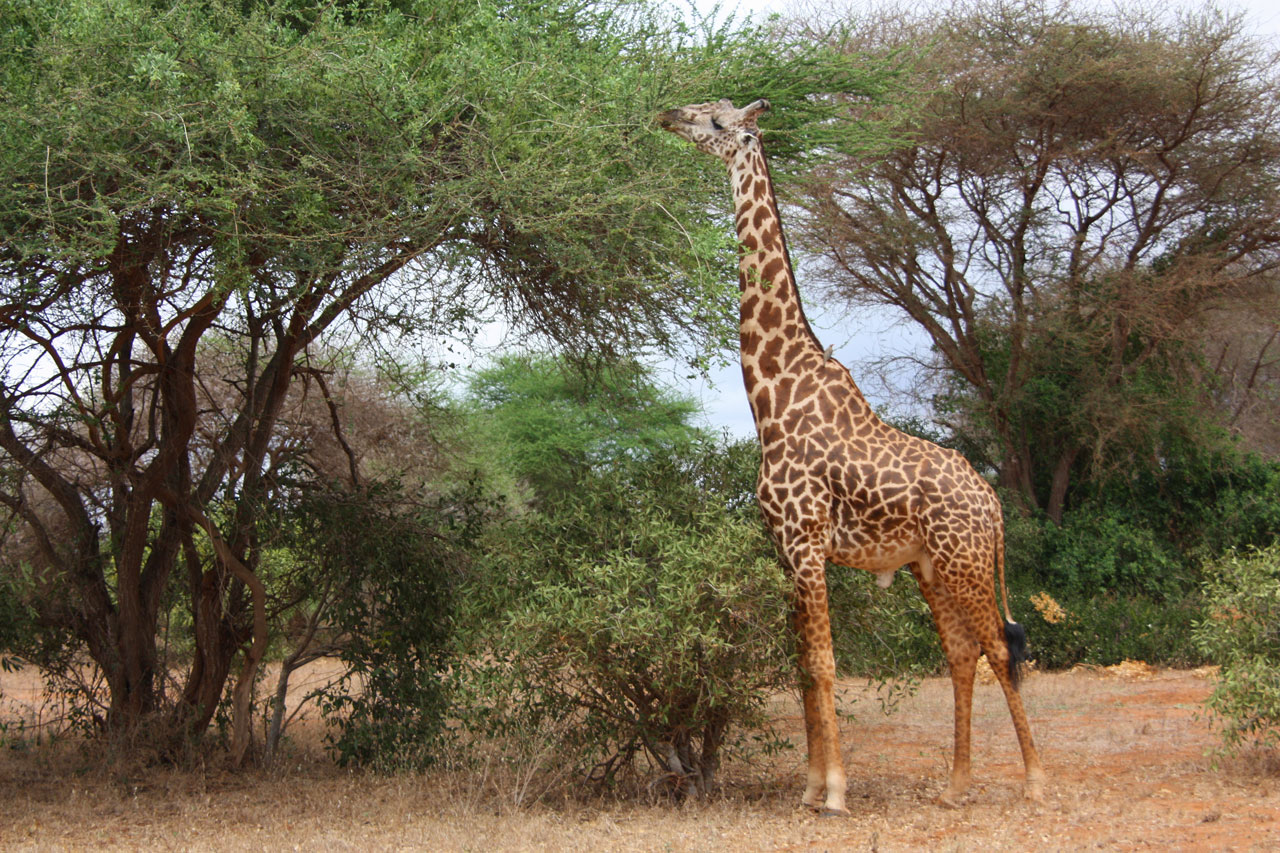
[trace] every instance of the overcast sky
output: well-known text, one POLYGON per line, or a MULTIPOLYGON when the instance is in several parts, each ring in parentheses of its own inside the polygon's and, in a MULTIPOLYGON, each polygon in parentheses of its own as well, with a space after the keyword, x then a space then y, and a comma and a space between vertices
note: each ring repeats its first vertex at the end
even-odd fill
MULTIPOLYGON (((871 404, 881 413, 890 402, 888 393, 869 373, 867 363, 873 359, 927 351, 927 336, 910 324, 895 320, 895 315, 880 311, 854 316, 844 313, 826 312, 808 303, 806 308, 816 333, 823 343, 834 347, 834 355, 848 366, 871 404)), ((672 368, 670 377, 659 377, 673 382, 677 390, 701 402, 709 426, 727 430, 736 437, 754 436, 754 426, 741 382, 740 369, 736 361, 712 374, 709 380, 685 380, 679 367, 672 368)), ((1216 4, 1223 10, 1244 10, 1258 35, 1272 37, 1280 46, 1280 2, 1276 0, 1237 0, 1216 4)), ((718 6, 721 14, 734 13, 756 17, 776 12, 782 14, 806 3, 793 0, 693 0, 697 9, 706 15, 718 6)), ((1203 8, 1207 3, 1167 3, 1169 11, 1178 8, 1203 8)), ((798 275, 800 292, 806 292, 802 268, 798 275)), ((846 0, 848 7, 854 9, 870 5, 846 0)), ((1112 3, 1096 3, 1099 8, 1111 7, 1112 3)), ((726 277, 734 275, 734 270, 725 270, 726 277)))
MULTIPOLYGON (((852 0, 819 0, 815 3, 804 0, 693 0, 693 5, 700 11, 705 14, 718 7, 722 13, 732 13, 749 14, 753 17, 775 13, 786 14, 788 10, 808 6, 826 7, 831 6, 855 9, 872 7, 875 3, 852 0)), ((1274 0, 1223 0, 1215 5, 1225 10, 1242 9, 1255 23, 1259 32, 1280 35, 1280 4, 1274 0)), ((1180 8, 1190 9, 1207 7, 1209 3, 1188 2, 1184 0, 1162 0, 1161 5, 1170 11, 1180 8)), ((1112 2, 1094 0, 1090 5, 1103 9, 1114 6, 1112 2)), ((932 3, 921 2, 921 7, 928 8, 932 3)))

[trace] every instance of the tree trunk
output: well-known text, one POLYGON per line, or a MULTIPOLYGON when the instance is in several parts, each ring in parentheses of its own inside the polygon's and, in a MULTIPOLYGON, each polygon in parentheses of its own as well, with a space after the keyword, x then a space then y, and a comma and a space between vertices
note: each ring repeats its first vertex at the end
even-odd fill
POLYGON ((1053 523, 1060 526, 1065 508, 1065 499, 1070 479, 1071 470, 1081 451, 1080 447, 1075 447, 1064 452, 1060 455, 1053 472, 1050 491, 1046 508, 1046 513, 1053 523))
POLYGON ((319 597, 319 601, 308 618, 305 631, 293 652, 282 661, 273 702, 272 709, 264 746, 264 764, 270 764, 275 756, 286 721, 285 712, 289 680, 292 672, 321 656, 321 652, 312 647, 320 622, 321 616, 325 611, 329 596, 329 587, 327 583, 319 597))
POLYGON ((223 612, 221 575, 214 567, 201 572, 198 559, 188 555, 192 580, 192 611, 194 626, 195 656, 182 696, 174 711, 175 719, 186 737, 196 737, 207 728, 222 697, 233 660, 239 645, 223 612))
POLYGON ((291 660, 286 660, 281 666, 274 695, 272 699, 271 714, 265 738, 263 753, 263 763, 269 765, 273 762, 284 727, 287 694, 290 676, 293 670, 291 660))
POLYGON ((246 650, 243 666, 233 689, 232 702, 232 736, 230 748, 233 763, 240 766, 246 761, 252 743, 251 716, 252 689, 268 640, 265 587, 261 580, 239 557, 226 542, 215 525, 197 508, 189 507, 188 511, 208 535, 220 574, 232 575, 250 590, 252 609, 252 631, 250 647, 246 650))
POLYGON ((700 764, 703 787, 706 794, 712 794, 720 764, 719 751, 729 725, 729 718, 726 711, 716 710, 704 726, 700 764))
POLYGON ((1004 456, 997 475, 1000 485, 1016 493, 1021 499, 1021 509, 1024 515, 1040 507, 1039 501, 1035 492, 1031 469, 1030 452, 1025 443, 1014 443, 1005 441, 1004 456))
POLYGON ((135 647, 117 647, 112 660, 108 662, 96 661, 103 670, 109 693, 109 702, 105 725, 107 732, 116 736, 130 736, 137 731, 142 720, 156 709, 156 694, 154 688, 153 669, 149 667, 144 650, 135 647))
POLYGON ((147 716, 159 708, 157 633, 159 597, 154 588, 156 581, 168 578, 163 554, 167 543, 161 541, 165 526, 151 539, 148 521, 152 513, 152 500, 136 493, 129 496, 126 514, 129 520, 120 532, 121 538, 113 560, 117 579, 115 620, 108 628, 114 635, 111 639, 111 660, 105 663, 104 669, 116 669, 116 677, 107 679, 111 695, 106 727, 113 733, 132 734, 147 716))

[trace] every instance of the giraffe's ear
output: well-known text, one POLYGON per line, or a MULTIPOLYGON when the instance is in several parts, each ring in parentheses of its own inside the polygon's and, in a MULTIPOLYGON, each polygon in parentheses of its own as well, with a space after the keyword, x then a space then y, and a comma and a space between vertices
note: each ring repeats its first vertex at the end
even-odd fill
POLYGON ((770 106, 769 100, 759 99, 743 108, 744 118, 749 121, 754 121, 761 114, 769 110, 770 106))

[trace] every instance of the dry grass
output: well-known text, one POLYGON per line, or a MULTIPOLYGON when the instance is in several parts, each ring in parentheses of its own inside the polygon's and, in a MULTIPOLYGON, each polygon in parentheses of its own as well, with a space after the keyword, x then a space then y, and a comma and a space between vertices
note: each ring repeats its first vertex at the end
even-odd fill
MULTIPOLYGON (((880 715, 873 693, 855 681, 844 685, 858 717, 843 724, 853 817, 823 820, 796 806, 802 787, 804 755, 798 710, 792 697, 780 696, 775 707, 780 724, 800 746, 761 766, 725 768, 725 793, 714 801, 679 805, 609 801, 580 796, 517 805, 521 776, 507 767, 386 776, 340 771, 325 761, 304 729, 295 741, 288 766, 268 771, 146 769, 104 764, 82 748, 7 750, 0 760, 0 849, 87 849, 277 850, 284 849, 560 850, 1045 850, 1169 848, 1183 850, 1280 849, 1280 800, 1273 766, 1258 755, 1213 768, 1206 754, 1216 742, 1199 710, 1209 688, 1207 673, 1154 671, 1133 667, 1128 672, 1088 671, 1032 675, 1023 690, 1051 780, 1044 805, 1026 804, 1021 797, 1021 762, 998 688, 980 686, 974 721, 975 785, 965 805, 953 811, 934 805, 950 758, 951 702, 949 681, 932 678, 890 718, 880 715)), ((17 684, 5 680, 4 696, 15 697, 17 684)))

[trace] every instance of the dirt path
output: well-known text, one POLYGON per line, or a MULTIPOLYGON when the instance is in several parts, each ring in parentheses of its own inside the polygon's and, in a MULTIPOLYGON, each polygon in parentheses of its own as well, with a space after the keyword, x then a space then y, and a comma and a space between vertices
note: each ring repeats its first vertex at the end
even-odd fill
MULTIPOLYGON (((726 795, 714 802, 680 807, 629 804, 514 807, 512 790, 493 781, 513 777, 494 768, 486 777, 445 773, 392 777, 347 773, 306 757, 282 771, 243 774, 105 771, 72 754, 53 759, 46 751, 6 750, 0 761, 0 849, 353 850, 883 850, 1280 850, 1280 786, 1260 761, 1234 760, 1215 771, 1205 753, 1217 742, 1200 712, 1211 685, 1203 673, 1135 671, 1127 673, 1083 672, 1032 675, 1023 691, 1050 778, 1045 804, 1032 806, 1021 799, 1021 764, 1003 700, 995 686, 980 687, 974 722, 975 784, 966 804, 954 811, 935 806, 950 756, 951 700, 948 680, 931 679, 891 717, 882 717, 872 696, 859 682, 845 685, 858 719, 844 723, 852 818, 823 820, 795 806, 803 787, 803 749, 789 750, 765 767, 728 769, 726 795)), ((778 700, 780 722, 800 742, 800 719, 793 699, 778 700)), ((12 697, 17 684, 5 683, 5 696, 12 697)))

